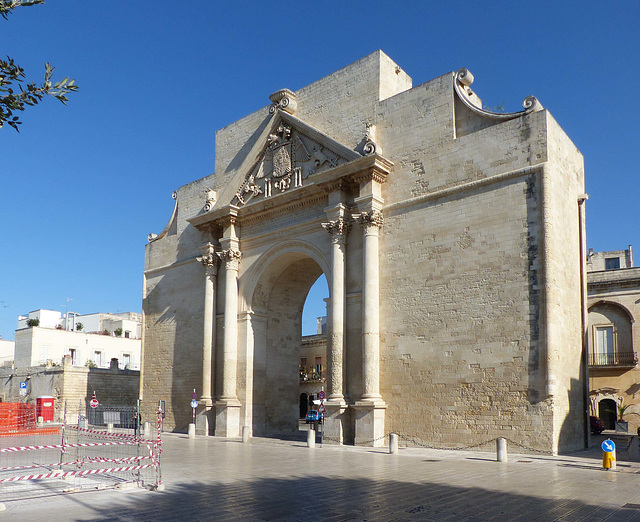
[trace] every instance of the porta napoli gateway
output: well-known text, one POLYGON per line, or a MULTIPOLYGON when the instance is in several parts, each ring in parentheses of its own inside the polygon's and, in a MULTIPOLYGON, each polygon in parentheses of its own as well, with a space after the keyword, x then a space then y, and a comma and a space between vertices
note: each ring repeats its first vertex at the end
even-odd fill
POLYGON ((150 418, 160 399, 165 401, 165 428, 183 432, 192 421, 191 394, 197 392, 196 427, 200 434, 238 438, 245 426, 254 437, 298 431, 301 315, 309 289, 323 273, 328 281, 325 439, 337 443, 381 446, 390 432, 437 447, 468 447, 500 436, 536 450, 554 452, 582 448, 586 428, 583 345, 585 337, 584 196, 583 157, 547 109, 533 96, 525 98, 521 112, 497 113, 484 109, 468 69, 450 72, 419 85, 383 52, 378 51, 295 92, 288 89, 264 93, 265 106, 216 132, 215 173, 176 189, 174 212, 160 234, 150 234, 145 253, 141 387, 145 418, 150 418))

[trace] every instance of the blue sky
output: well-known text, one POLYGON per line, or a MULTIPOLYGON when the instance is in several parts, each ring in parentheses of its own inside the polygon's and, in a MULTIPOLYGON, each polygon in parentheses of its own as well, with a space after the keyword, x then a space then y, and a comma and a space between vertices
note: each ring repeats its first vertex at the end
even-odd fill
MULTIPOLYGON (((141 311, 144 246, 149 232, 160 233, 173 209, 172 190, 214 171, 215 131, 269 103, 268 94, 284 87, 296 90, 381 48, 419 84, 464 66, 475 74, 474 89, 488 106, 504 105, 507 111, 517 111, 526 95, 534 94, 562 126, 586 158, 588 245, 596 250, 613 250, 635 245, 640 265, 640 238, 637 215, 640 180, 640 102, 640 5, 639 1, 439 2, 433 1, 301 2, 297 3, 140 0, 122 3, 93 0, 49 0, 45 5, 18 9, 5 21, 0 20, 0 54, 9 55, 26 69, 28 79, 41 80, 45 60, 55 65, 57 78, 74 77, 80 88, 66 107, 52 99, 24 112, 20 134, 7 127, 0 129, 0 302, 0 336, 12 339, 18 315, 40 308, 64 310, 65 298, 70 298, 69 309, 79 313, 141 311)), ((314 292, 319 309, 306 314, 305 333, 314 330, 315 316, 324 309, 323 291, 314 292)))

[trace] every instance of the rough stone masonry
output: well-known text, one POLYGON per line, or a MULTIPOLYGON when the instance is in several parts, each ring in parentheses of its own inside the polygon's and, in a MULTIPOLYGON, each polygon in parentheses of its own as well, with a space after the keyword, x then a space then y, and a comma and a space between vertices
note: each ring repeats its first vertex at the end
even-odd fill
POLYGON ((190 397, 195 387, 199 401, 197 427, 201 433, 236 438, 247 425, 255 436, 297 431, 299 395, 298 371, 302 310, 309 288, 323 272, 329 283, 327 353, 327 438, 333 442, 382 445, 390 431, 440 447, 464 447, 502 436, 533 449, 556 452, 581 447, 585 426, 582 365, 581 195, 584 191, 583 157, 546 109, 533 97, 526 98, 521 112, 497 114, 486 110, 471 88, 473 77, 465 68, 412 88, 412 79, 380 50, 296 92, 283 89, 269 96, 270 104, 216 132, 216 173, 181 187, 174 194, 175 210, 163 232, 149 235, 144 272, 142 395, 146 418, 161 399, 166 401, 165 427, 184 431, 191 420, 190 397))

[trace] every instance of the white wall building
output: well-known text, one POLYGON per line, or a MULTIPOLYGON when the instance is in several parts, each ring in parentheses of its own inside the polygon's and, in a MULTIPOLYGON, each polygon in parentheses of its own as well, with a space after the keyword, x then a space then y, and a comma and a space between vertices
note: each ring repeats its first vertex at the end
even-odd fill
POLYGON ((73 312, 62 313, 57 311, 38 309, 25 316, 18 316, 18 329, 27 328, 29 320, 39 320, 38 327, 53 328, 71 331, 83 331, 89 333, 103 333, 107 331, 114 336, 135 339, 141 339, 141 314, 132 312, 116 313, 106 313, 80 314, 73 312))
POLYGON ((101 313, 82 315, 68 313, 68 326, 62 313, 49 310, 37 310, 19 318, 19 327, 15 334, 15 346, 14 365, 19 368, 44 364, 61 364, 64 356, 70 355, 73 366, 94 366, 100 368, 109 368, 111 359, 117 357, 120 369, 139 369, 141 348, 140 331, 141 327, 140 314, 133 313, 113 314, 101 313), (28 319, 40 319, 38 326, 27 326, 28 319), (78 331, 79 323, 83 324, 82 331, 78 331), (110 334, 104 334, 107 329, 110 334))
POLYGON ((13 363, 14 357, 14 349, 15 343, 12 341, 0 339, 0 366, 9 366, 13 363))

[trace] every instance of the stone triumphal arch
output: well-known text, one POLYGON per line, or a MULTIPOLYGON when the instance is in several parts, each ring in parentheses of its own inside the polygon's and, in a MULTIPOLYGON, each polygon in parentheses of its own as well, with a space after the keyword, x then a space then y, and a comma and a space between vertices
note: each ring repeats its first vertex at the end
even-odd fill
POLYGON ((177 189, 174 212, 163 232, 149 236, 144 271, 142 400, 148 415, 160 399, 166 401, 165 427, 183 431, 191 421, 190 399, 194 389, 198 398, 197 431, 211 435, 237 437, 246 425, 255 436, 296 430, 300 408, 298 370, 302 309, 309 289, 322 273, 329 285, 327 347, 327 436, 332 441, 381 445, 390 431, 446 447, 477 443, 502 435, 527 446, 548 451, 580 446, 585 425, 584 400, 581 249, 584 183, 582 157, 549 113, 532 97, 526 98, 521 112, 495 114, 486 110, 470 87, 474 77, 465 68, 413 88, 411 78, 380 50, 335 73, 295 92, 283 88, 270 96, 270 104, 217 132, 215 173, 177 189))

